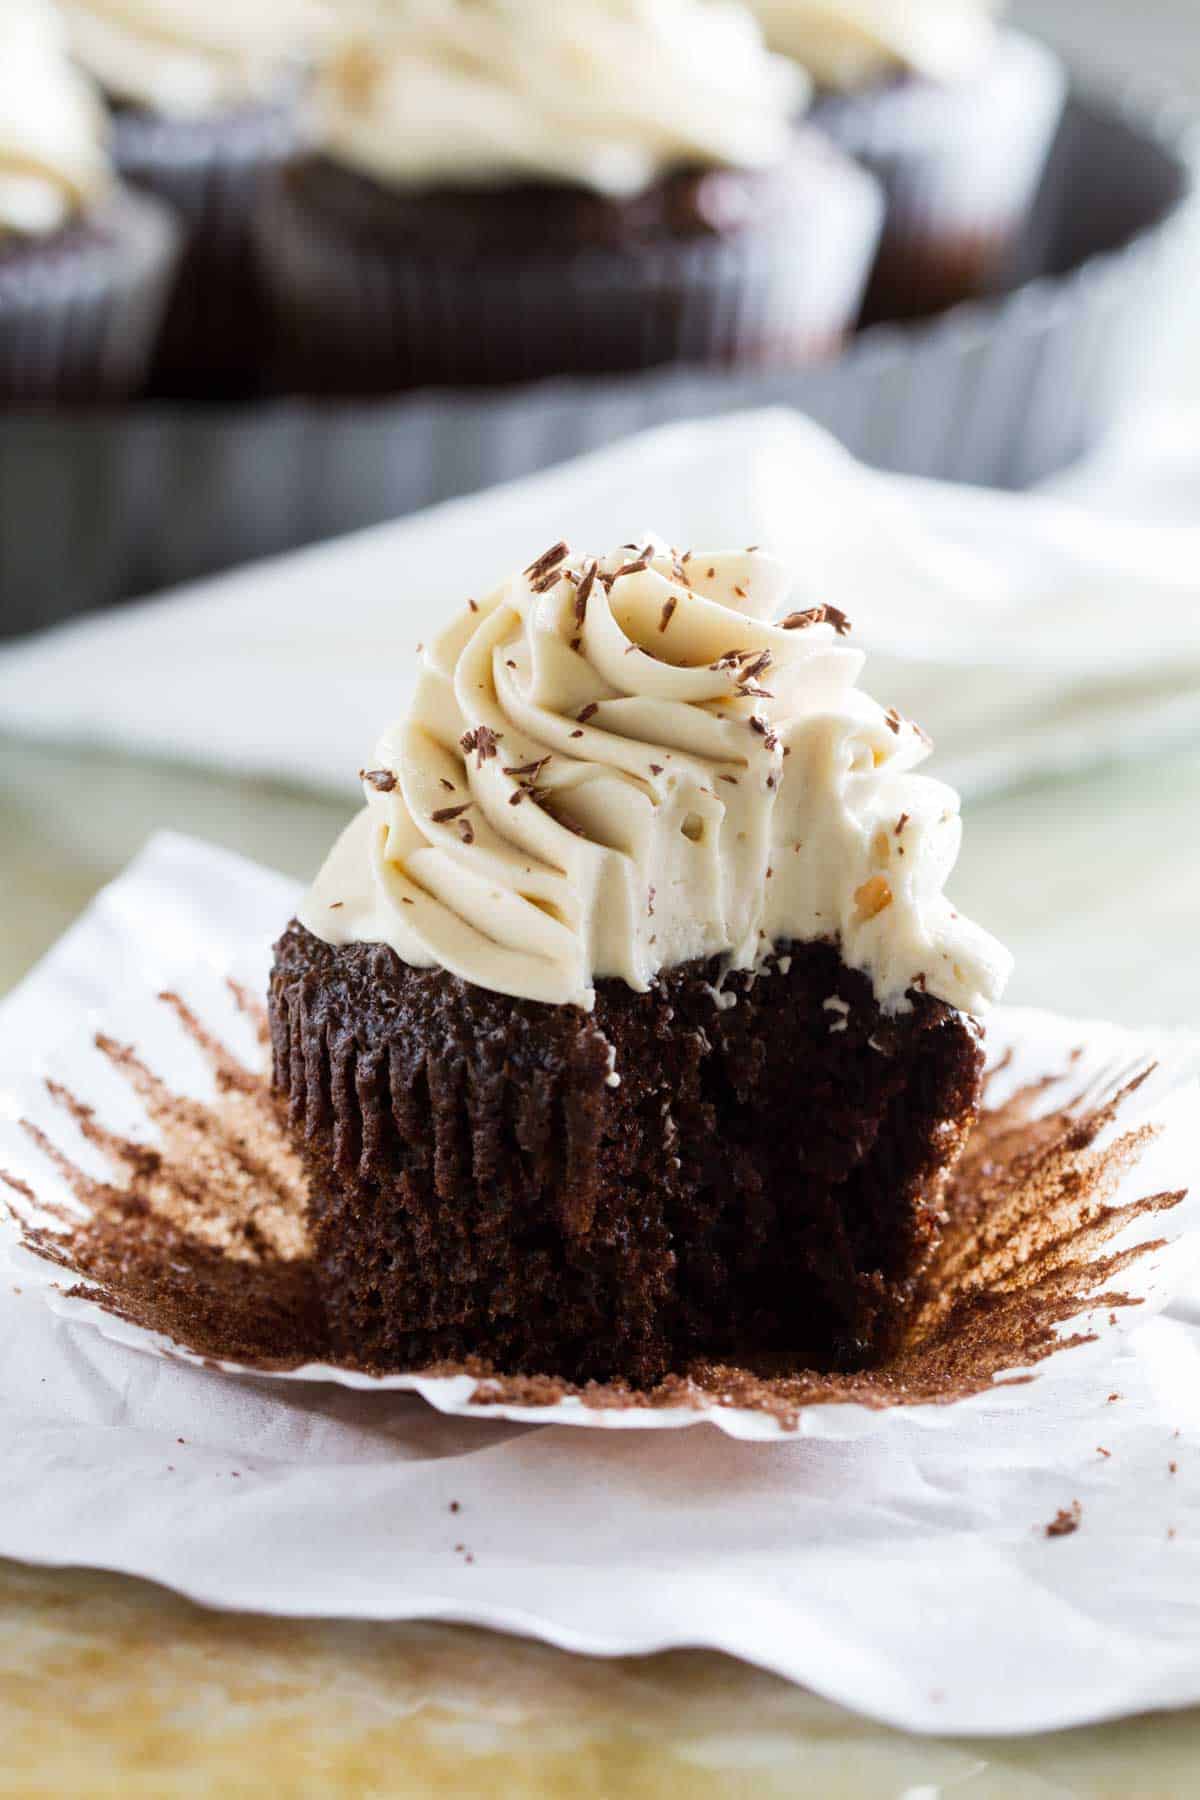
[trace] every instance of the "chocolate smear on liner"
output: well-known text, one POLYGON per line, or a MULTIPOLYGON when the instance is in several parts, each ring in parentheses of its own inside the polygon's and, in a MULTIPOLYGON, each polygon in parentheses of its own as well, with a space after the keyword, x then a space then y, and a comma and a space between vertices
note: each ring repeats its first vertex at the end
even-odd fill
MULTIPOLYGON (((805 1405, 849 1401, 875 1409, 956 1401, 1003 1383, 1024 1382, 1050 1353, 1095 1335, 1058 1329, 1096 1306, 1115 1309, 1139 1303, 1116 1285, 1122 1273, 1163 1239, 1116 1251, 1111 1242, 1130 1221, 1175 1207, 1182 1192, 1154 1193, 1118 1206, 1112 1196, 1155 1132, 1146 1124, 1097 1149, 1097 1141, 1150 1071, 1146 1067, 1100 1076, 1055 1111, 1040 1112, 1051 1076, 984 1110, 947 1191, 945 1229, 894 1352, 874 1368, 848 1373, 815 1368, 802 1352, 744 1365, 698 1359, 646 1392, 616 1382, 576 1387, 551 1375, 509 1375, 479 1361, 434 1366, 422 1373, 475 1375, 474 1402, 548 1406, 571 1394, 597 1409, 727 1405, 760 1411, 791 1430, 805 1405)), ((176 995, 161 996, 206 1060, 216 1091, 207 1101, 176 1094, 132 1048, 101 1035, 96 1047, 137 1094, 158 1137, 151 1145, 106 1129, 89 1106, 59 1084, 48 1084, 53 1098, 109 1166, 107 1180, 86 1175, 38 1126, 25 1126, 76 1202, 60 1202, 0 1171, 25 1248, 76 1278, 66 1290, 201 1357, 270 1371, 333 1360, 309 1256, 304 1180, 267 1073, 239 1062, 176 995)), ((266 1063, 266 1017, 258 1001, 234 988, 235 1003, 254 1023, 266 1063)))

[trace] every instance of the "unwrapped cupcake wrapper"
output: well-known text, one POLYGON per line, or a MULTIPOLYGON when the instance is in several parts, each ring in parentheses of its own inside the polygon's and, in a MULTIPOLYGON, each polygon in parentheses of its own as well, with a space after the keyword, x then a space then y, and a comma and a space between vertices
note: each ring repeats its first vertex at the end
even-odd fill
POLYGON ((1065 69, 1050 50, 1019 33, 1005 31, 985 69, 973 79, 950 85, 914 80, 819 100, 812 116, 841 148, 870 170, 883 187, 887 198, 886 224, 863 315, 868 319, 920 316, 992 288, 1031 209, 1063 111, 1067 88, 1065 69))
POLYGON ((263 304, 251 242, 251 223, 264 179, 294 150, 298 138, 295 108, 283 101, 208 120, 180 120, 138 112, 118 113, 115 124, 114 160, 125 179, 171 204, 181 219, 186 245, 156 359, 154 384, 165 391, 208 394, 213 382, 243 387, 257 381, 264 351, 263 304))
POLYGON ((285 383, 327 393, 382 392, 426 385, 499 385, 562 373, 603 374, 681 363, 697 366, 795 364, 834 351, 856 317, 882 222, 882 202, 874 181, 815 143, 798 158, 798 202, 787 223, 714 237, 471 261, 405 256, 328 231, 286 184, 278 184, 260 212, 259 253, 281 328, 285 383))
POLYGON ((0 263, 0 401, 5 409, 51 403, 91 404, 124 399, 142 384, 154 347, 176 263, 179 236, 167 210, 150 199, 120 188, 92 213, 69 242, 36 244, 0 263))

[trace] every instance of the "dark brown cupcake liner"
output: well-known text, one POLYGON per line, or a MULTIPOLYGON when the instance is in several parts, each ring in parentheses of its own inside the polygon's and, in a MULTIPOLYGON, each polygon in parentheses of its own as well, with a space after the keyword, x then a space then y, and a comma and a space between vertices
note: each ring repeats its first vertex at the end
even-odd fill
POLYGON ((563 375, 618 373, 674 364, 747 366, 800 364, 835 350, 856 315, 879 233, 883 205, 872 180, 808 134, 801 134, 787 179, 794 182, 794 203, 737 230, 523 254, 496 249, 473 258, 372 242, 362 231, 344 230, 307 203, 302 182, 278 182, 263 201, 257 235, 260 258, 281 330, 283 385, 318 393, 383 393, 425 386, 489 386, 563 375))
POLYGON ((267 340, 265 304, 251 243, 252 221, 263 183, 297 146, 297 108, 290 98, 204 119, 176 119, 128 109, 115 113, 114 158, 124 178, 172 205, 184 229, 184 251, 156 356, 151 382, 157 392, 203 398, 258 390, 267 340))
POLYGON ((121 400, 141 387, 152 355, 176 263, 178 235, 169 212, 153 200, 119 189, 83 220, 51 238, 11 247, 0 259, 0 410, 55 404, 91 405, 121 400))
POLYGON ((1067 88, 1065 69, 1051 50, 1018 32, 1004 31, 985 69, 971 79, 947 85, 911 77, 850 95, 823 95, 813 108, 813 120, 880 181, 887 198, 886 222, 863 313, 866 321, 919 317, 984 293, 995 284, 1031 210, 1063 111, 1067 88))

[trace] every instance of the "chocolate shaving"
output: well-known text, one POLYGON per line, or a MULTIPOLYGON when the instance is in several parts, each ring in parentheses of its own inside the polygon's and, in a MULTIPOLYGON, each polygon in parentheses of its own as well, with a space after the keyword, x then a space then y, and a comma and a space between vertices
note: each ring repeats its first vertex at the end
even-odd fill
POLYGON ((582 724, 585 723, 593 717, 598 710, 599 702, 593 702, 586 705, 577 715, 578 722, 582 724))
POLYGON ((503 766, 503 773, 512 777, 532 777, 536 778, 551 759, 551 753, 522 765, 512 766, 503 766))
POLYGON ((540 595, 546 593, 560 581, 569 577, 571 571, 558 568, 550 570, 537 579, 531 582, 531 587, 533 592, 540 595))
POLYGON ((651 763, 648 765, 650 773, 657 776, 663 772, 663 765, 651 763))
POLYGON ((459 817, 468 810, 472 802, 468 801, 457 805, 441 808, 432 812, 431 819, 433 823, 443 823, 451 821, 459 817))
POLYGON ((579 583, 575 596, 574 611, 576 625, 582 629, 585 622, 587 606, 594 585, 598 570, 598 564, 594 558, 588 564, 579 583))
POLYGON ((565 541, 559 540, 527 567, 525 574, 534 584, 552 569, 562 562, 569 552, 569 546, 565 541))
POLYGON ((397 784, 397 777, 392 771, 384 769, 359 770, 359 778, 384 793, 393 791, 397 784))
POLYGON ((659 633, 665 633, 678 604, 677 596, 672 595, 665 600, 661 613, 658 627, 659 633))
POLYGON ((622 565, 608 578, 608 584, 610 588, 615 582, 624 577, 642 572, 649 566, 649 557, 643 553, 637 559, 622 565))
POLYGON ((476 768, 482 768, 484 760, 497 756, 496 745, 504 737, 485 724, 481 724, 465 733, 459 740, 460 747, 468 758, 473 751, 477 757, 476 768))
POLYGON ((757 680, 771 664, 773 659, 769 649, 765 649, 748 664, 742 668, 739 679, 741 683, 745 683, 757 680))
POLYGON ((851 629, 851 622, 845 613, 838 608, 827 603, 816 607, 790 613, 780 623, 780 628, 788 631, 807 628, 824 623, 832 624, 838 636, 846 635, 851 629))

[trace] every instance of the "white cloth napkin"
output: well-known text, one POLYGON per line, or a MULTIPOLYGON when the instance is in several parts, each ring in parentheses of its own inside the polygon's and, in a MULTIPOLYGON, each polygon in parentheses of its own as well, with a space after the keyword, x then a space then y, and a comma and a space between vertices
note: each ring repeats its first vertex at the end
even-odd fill
POLYGON ((866 686, 925 725, 939 745, 937 772, 968 792, 1180 739, 1200 731, 1200 426, 1143 427, 1047 495, 1012 495, 883 475, 863 468, 810 422, 780 409, 667 427, 516 483, 0 649, 0 729, 121 746, 349 791, 378 734, 402 709, 414 674, 414 649, 475 592, 486 591, 560 535, 599 549, 652 529, 695 549, 762 542, 794 563, 799 605, 831 600, 848 612, 871 655, 866 686))
MULTIPOLYGON (((53 1564, 91 1564, 157 1579, 208 1604, 292 1615, 469 1619, 596 1653, 644 1652, 671 1645, 711 1645, 772 1668, 856 1709, 911 1729, 946 1732, 1031 1732, 1200 1698, 1200 1301, 1151 1314, 1193 1250, 1199 1193, 1184 1215, 1161 1218, 1155 1228, 1190 1233, 1160 1264, 1140 1325, 1131 1312, 1089 1349, 1060 1352, 1032 1382, 949 1407, 890 1413, 860 1433, 814 1418, 812 1433, 788 1442, 736 1443, 706 1425, 667 1431, 532 1427, 441 1415, 409 1396, 223 1375, 121 1346, 55 1312, 14 1273, 0 1281, 0 1554, 53 1564), (1049 1538, 1044 1527, 1078 1501, 1078 1530, 1049 1538)), ((81 1078, 87 1032, 198 963, 212 972, 258 968, 295 895, 292 885, 229 854, 165 836, 108 890, 0 1011, 0 1164, 26 1155, 12 1121, 31 1056, 81 1078)), ((1182 1106, 1150 1154, 1137 1191, 1178 1184, 1181 1161, 1196 1165, 1195 1039, 1161 1046, 1182 1106)), ((1026 1015, 1022 1029, 1060 1059, 1081 1029, 1026 1015)))

